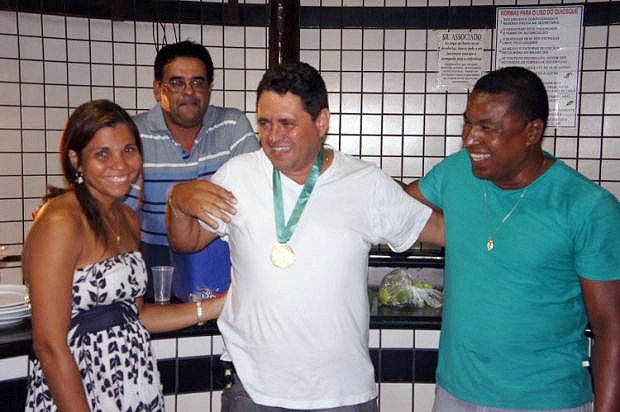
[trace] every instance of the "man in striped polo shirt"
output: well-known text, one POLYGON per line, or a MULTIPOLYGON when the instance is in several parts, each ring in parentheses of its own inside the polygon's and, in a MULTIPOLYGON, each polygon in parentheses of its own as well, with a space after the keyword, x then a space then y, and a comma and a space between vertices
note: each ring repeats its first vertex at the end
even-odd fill
MULTIPOLYGON (((168 245, 165 222, 165 212, 168 193, 176 183, 198 179, 209 180, 216 170, 229 159, 239 154, 254 151, 259 148, 258 140, 246 116, 237 109, 217 107, 209 104, 212 90, 214 71, 213 63, 209 53, 202 45, 189 41, 183 41, 160 48, 155 59, 153 89, 157 104, 147 112, 137 115, 134 119, 139 129, 144 149, 144 166, 142 192, 135 186, 129 195, 128 202, 138 210, 141 221, 141 248, 149 270, 149 281, 146 298, 153 298, 150 266, 171 264, 171 252, 168 245)), ((222 242, 210 245, 196 256, 174 255, 174 263, 190 270, 198 264, 204 271, 208 264, 209 276, 219 279, 219 287, 229 279, 230 264, 227 244, 222 242)), ((189 286, 177 278, 173 287, 173 293, 183 300, 189 286)))

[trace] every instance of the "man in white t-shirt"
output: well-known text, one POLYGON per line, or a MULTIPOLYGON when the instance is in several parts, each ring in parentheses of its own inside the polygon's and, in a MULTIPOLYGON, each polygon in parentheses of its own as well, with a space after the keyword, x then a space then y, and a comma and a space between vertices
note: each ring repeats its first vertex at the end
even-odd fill
POLYGON ((376 386, 368 348, 369 309, 367 299, 368 252, 372 244, 387 243, 396 251, 408 249, 418 238, 438 244, 443 244, 443 220, 427 207, 408 196, 402 188, 376 166, 348 156, 324 145, 330 117, 324 81, 315 69, 304 63, 288 63, 269 69, 259 84, 257 92, 257 121, 262 150, 238 156, 224 164, 211 179, 222 188, 196 181, 176 185, 169 197, 167 219, 171 244, 177 251, 190 252, 201 248, 220 235, 229 242, 233 272, 227 301, 217 323, 227 348, 221 359, 233 362, 235 383, 222 393, 222 411, 270 411, 281 410, 377 411, 376 386))

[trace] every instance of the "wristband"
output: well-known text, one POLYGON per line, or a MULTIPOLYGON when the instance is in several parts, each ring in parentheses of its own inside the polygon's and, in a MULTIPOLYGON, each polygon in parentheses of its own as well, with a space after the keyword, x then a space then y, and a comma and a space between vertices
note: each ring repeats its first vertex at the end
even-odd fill
POLYGON ((204 324, 203 317, 203 312, 202 301, 197 301, 195 302, 196 308, 196 314, 198 321, 196 324, 197 326, 201 326, 204 324))

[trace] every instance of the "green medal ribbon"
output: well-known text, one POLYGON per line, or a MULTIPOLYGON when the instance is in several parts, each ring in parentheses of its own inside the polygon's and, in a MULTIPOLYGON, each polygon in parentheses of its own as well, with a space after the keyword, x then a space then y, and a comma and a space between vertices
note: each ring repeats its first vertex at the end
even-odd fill
POLYGON ((324 150, 322 146, 314 163, 289 219, 286 225, 284 223, 284 216, 281 181, 280 173, 274 166, 272 175, 273 187, 273 195, 276 230, 279 243, 284 244, 289 241, 292 236, 296 226, 307 203, 317 181, 323 164, 324 154, 324 150))

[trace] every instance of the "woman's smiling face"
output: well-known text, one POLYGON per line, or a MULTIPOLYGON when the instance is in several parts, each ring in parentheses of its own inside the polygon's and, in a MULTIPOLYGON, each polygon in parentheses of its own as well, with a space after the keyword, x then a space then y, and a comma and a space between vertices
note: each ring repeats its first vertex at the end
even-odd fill
POLYGON ((88 144, 82 151, 79 157, 76 152, 70 149, 69 154, 73 167, 83 173, 84 183, 93 197, 102 203, 108 203, 124 198, 129 191, 131 186, 141 171, 142 163, 142 157, 136 144, 135 137, 127 126, 121 123, 113 127, 105 127, 98 130, 88 144))

